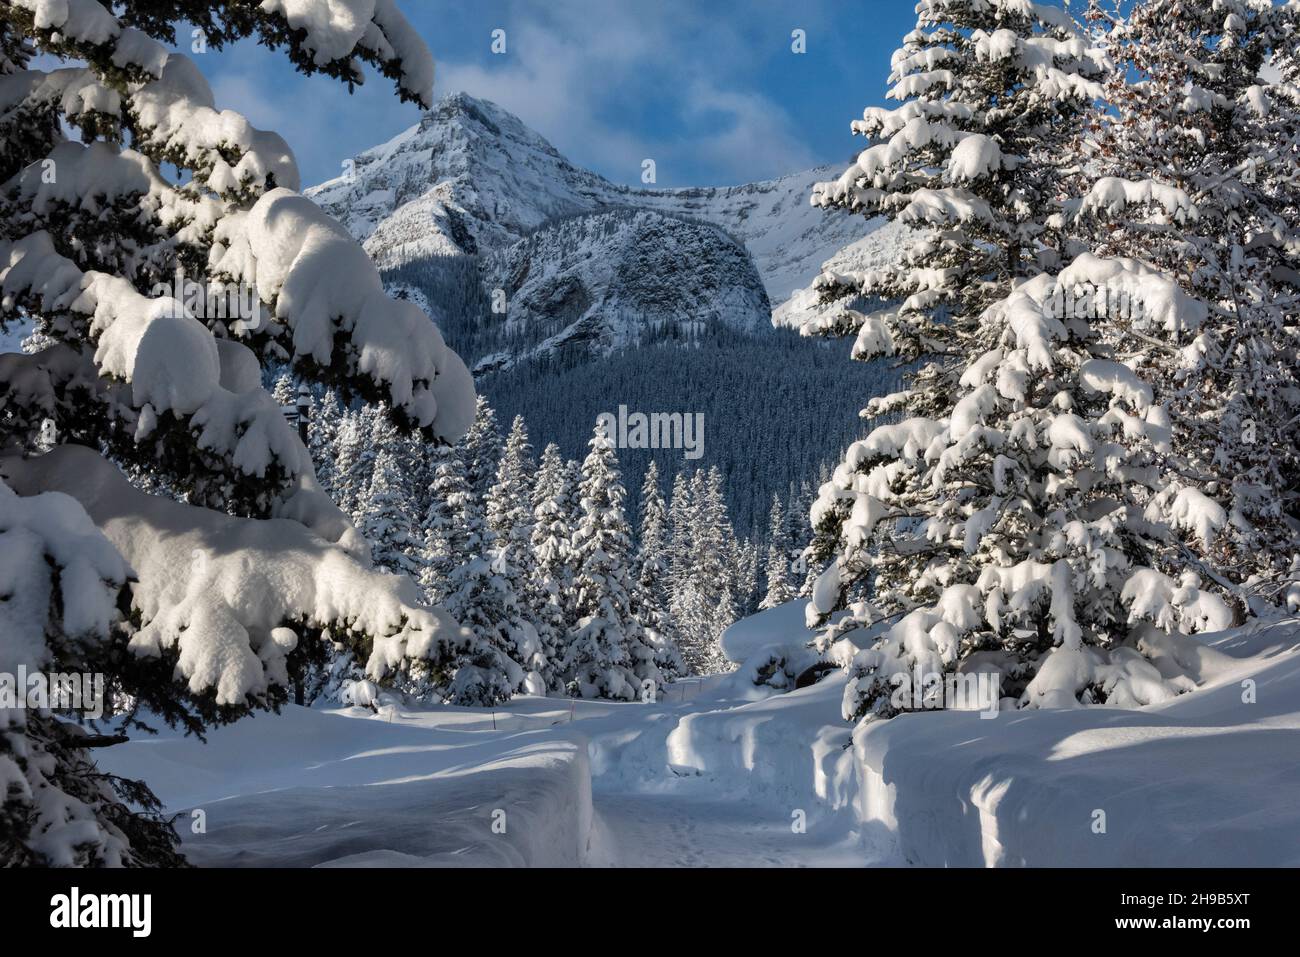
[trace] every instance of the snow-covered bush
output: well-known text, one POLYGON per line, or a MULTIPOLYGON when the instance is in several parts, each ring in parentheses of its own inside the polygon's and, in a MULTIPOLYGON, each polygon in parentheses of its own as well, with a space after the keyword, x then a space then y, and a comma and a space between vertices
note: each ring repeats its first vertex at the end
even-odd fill
POLYGON ((725 694, 756 700, 770 695, 790 692, 796 688, 801 677, 807 676, 806 680, 812 680, 828 672, 836 670, 835 666, 821 661, 816 653, 805 646, 774 643, 758 650, 744 661, 732 674, 728 675, 721 687, 725 694))
MULTIPOLYGON (((317 484, 310 455, 262 382, 262 365, 288 366, 299 379, 327 383, 341 399, 385 403, 396 426, 437 442, 455 442, 470 425, 475 401, 468 371, 417 306, 386 297, 377 270, 345 231, 299 193, 297 167, 285 141, 218 105, 193 62, 166 49, 180 20, 190 20, 212 49, 250 35, 285 52, 297 68, 358 82, 363 61, 395 80, 402 99, 430 104, 432 59, 390 0, 191 4, 136 2, 106 6, 92 0, 13 0, 0 12, 0 326, 32 321, 48 348, 0 359, 0 536, 0 658, 7 667, 104 672, 120 699, 193 730, 282 702, 327 641, 346 645, 372 681, 398 680, 413 667, 452 687, 451 663, 475 652, 472 639, 443 612, 424 606, 413 581, 372 569, 366 542, 317 484), (183 501, 133 488, 127 474, 148 473, 183 501)), ((46 711, 3 711, 4 859, 88 864, 169 861, 174 839, 149 811, 148 794, 99 775, 72 732, 46 711), (118 801, 145 803, 143 817, 118 801)))

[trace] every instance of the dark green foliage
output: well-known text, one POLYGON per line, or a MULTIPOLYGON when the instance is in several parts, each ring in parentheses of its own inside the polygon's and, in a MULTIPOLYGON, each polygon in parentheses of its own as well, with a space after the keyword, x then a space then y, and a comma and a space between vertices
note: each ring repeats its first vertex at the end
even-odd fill
MULTIPOLYGON (((620 462, 628 475, 642 475, 652 459, 666 476, 681 470, 717 465, 724 475, 728 509, 739 535, 765 541, 768 510, 773 494, 785 495, 790 484, 817 474, 819 467, 864 433, 856 420, 843 414, 868 396, 892 391, 898 374, 886 363, 845 364, 840 350, 832 344, 802 339, 791 333, 775 331, 758 339, 721 334, 690 348, 679 347, 672 339, 605 357, 578 362, 540 361, 484 377, 478 385, 503 418, 524 414, 535 434, 558 444, 566 457, 578 457, 596 416, 604 412, 616 414, 621 403, 631 411, 675 411, 704 413, 703 457, 688 461, 682 449, 619 449, 620 462)), ((807 514, 791 516, 791 521, 807 523, 807 514)))

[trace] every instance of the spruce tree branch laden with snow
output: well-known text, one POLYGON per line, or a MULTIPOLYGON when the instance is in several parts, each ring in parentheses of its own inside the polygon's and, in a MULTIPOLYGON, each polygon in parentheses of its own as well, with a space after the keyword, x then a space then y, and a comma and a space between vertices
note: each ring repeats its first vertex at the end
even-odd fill
MULTIPOLYGON (((376 268, 343 229, 301 195, 294 156, 283 139, 220 107, 192 61, 167 49, 179 22, 192 22, 214 49, 247 36, 285 51, 296 68, 358 82, 363 61, 396 81, 401 98, 430 104, 433 61, 390 0, 255 2, 5 0, 0 10, 0 323, 32 322, 46 349, 0 358, 0 536, 6 538, 0 580, 0 669, 103 671, 119 700, 195 731, 283 702, 319 642, 351 646, 374 680, 395 680, 413 667, 448 688, 456 661, 474 653, 474 639, 443 612, 424 605, 413 581, 372 569, 365 541, 319 487, 310 455, 261 381, 263 365, 289 366, 300 379, 331 386, 343 399, 385 403, 394 426, 443 444, 460 438, 473 418, 473 386, 464 365, 417 306, 386 297, 376 268), (133 488, 117 466, 184 497, 178 501, 133 488)), ((5 860, 87 865, 170 862, 175 842, 142 789, 95 773, 87 752, 52 732, 58 719, 49 709, 3 716, 4 815, 20 838, 0 848, 5 860)))

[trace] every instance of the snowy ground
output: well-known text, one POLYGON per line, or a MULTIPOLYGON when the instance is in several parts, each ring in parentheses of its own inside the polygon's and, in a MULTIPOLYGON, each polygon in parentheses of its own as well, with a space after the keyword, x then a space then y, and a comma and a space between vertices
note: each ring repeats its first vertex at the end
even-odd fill
MULTIPOLYGON (((834 817, 818 820, 811 796, 794 802, 730 777, 668 767, 666 741, 686 716, 732 707, 710 688, 718 679, 679 683, 670 702, 624 705, 525 698, 494 714, 470 709, 386 707, 377 716, 358 709, 322 710, 287 707, 280 716, 262 715, 210 734, 207 745, 169 733, 115 748, 104 760, 115 772, 146 778, 171 810, 187 812, 179 823, 191 861, 205 865, 248 866, 342 864, 464 866, 505 864, 647 866, 672 865, 861 865, 881 860, 878 854, 864 856, 851 827, 834 817), (808 833, 794 833, 791 814, 796 805, 809 809, 808 833), (206 815, 206 834, 189 833, 195 807, 206 815), (504 811, 504 834, 493 827, 498 811, 504 811)), ((788 748, 799 752, 801 743, 792 736, 788 748)), ((836 728, 844 743, 850 729, 836 728)))
MULTIPOLYGON (((110 749, 101 759, 115 771, 147 779, 171 811, 186 811, 179 823, 190 859, 201 865, 367 865, 478 866, 508 864, 615 866, 733 865, 828 866, 1035 864, 1300 864, 1300 629, 1293 621, 1214 642, 1241 665, 1204 690, 1140 712, 1111 709, 1004 713, 987 721, 975 713, 915 714, 853 730, 839 719, 840 675, 793 693, 757 700, 733 678, 713 677, 681 683, 660 703, 631 705, 524 698, 497 712, 387 705, 377 715, 366 711, 289 708, 212 733, 206 745, 167 733, 110 749), (206 833, 190 833, 195 807, 205 812, 206 833), (1254 688, 1255 704, 1241 701, 1246 687, 1254 688), (1097 810, 1105 813, 1105 832, 1097 833, 1097 810)), ((798 632, 797 616, 787 607, 729 637, 730 649, 752 648, 777 631, 798 632)))

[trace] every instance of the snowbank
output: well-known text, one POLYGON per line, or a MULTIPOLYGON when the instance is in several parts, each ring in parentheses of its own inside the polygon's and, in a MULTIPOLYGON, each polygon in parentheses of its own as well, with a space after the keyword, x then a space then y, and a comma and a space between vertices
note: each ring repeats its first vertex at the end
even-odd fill
POLYGON ((438 728, 416 725, 385 708, 372 717, 358 709, 326 711, 289 707, 281 715, 259 715, 209 733, 207 744, 171 733, 117 747, 107 759, 115 772, 145 778, 171 812, 181 811, 182 852, 199 866, 577 866, 584 863, 592 822, 590 772, 585 738, 575 733, 541 736, 519 728, 551 727, 550 717, 440 708, 449 724, 438 728), (202 812, 206 832, 192 833, 196 809, 202 812), (490 730, 495 717, 502 730, 490 730))
MULTIPOLYGON (((1296 866, 1300 855, 1300 620, 1162 647, 1206 678, 1204 688, 1140 710, 1102 707, 1023 711, 913 713, 851 726, 839 717, 845 677, 839 672, 812 686, 750 702, 736 695, 731 678, 706 677, 677 683, 657 703, 627 704, 521 697, 499 710, 381 705, 379 711, 286 709, 282 715, 260 715, 212 733, 207 746, 171 733, 109 749, 98 757, 115 772, 148 780, 171 812, 182 810, 183 851, 202 865, 480 866, 485 865, 877 865, 1296 866), (206 813, 206 834, 190 832, 194 807, 206 813), (495 813, 504 812, 504 833, 492 831, 495 813)), ((733 651, 748 633, 768 637, 783 615, 770 613, 733 631, 733 651)))
MULTIPOLYGON (((816 800, 809 819, 844 814, 856 829, 864 857, 925 866, 1296 866, 1300 860, 1300 708, 1300 622, 1295 621, 1207 636, 1197 669, 1209 679, 1202 689, 1141 710, 1100 707, 1040 711, 915 713, 864 722, 851 734, 835 710, 845 679, 837 674, 812 687, 736 707, 721 707, 684 716, 668 738, 669 762, 677 773, 708 777, 721 793, 764 794, 795 807, 802 797, 816 800)), ((1182 645, 1164 651, 1186 656, 1182 645)))
POLYGON ((865 816, 895 833, 903 859, 913 864, 961 866, 1296 866, 1300 861, 1300 706, 1300 633, 1295 622, 1248 636, 1230 632, 1214 643, 1222 652, 1253 656, 1213 686, 1143 710, 1092 708, 1038 712, 1004 712, 991 721, 972 713, 913 714, 860 726, 853 741, 865 816))
POLYGON ((838 719, 837 704, 845 678, 839 673, 814 686, 738 707, 701 712, 684 716, 667 739, 669 765, 681 773, 712 775, 730 786, 748 791, 763 790, 794 800, 814 795, 836 811, 846 805, 852 789, 851 766, 842 759, 851 737, 851 726, 838 719))

